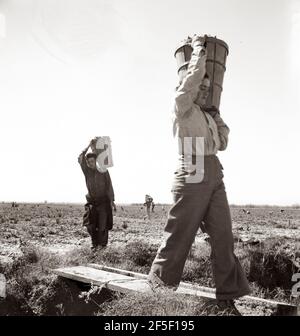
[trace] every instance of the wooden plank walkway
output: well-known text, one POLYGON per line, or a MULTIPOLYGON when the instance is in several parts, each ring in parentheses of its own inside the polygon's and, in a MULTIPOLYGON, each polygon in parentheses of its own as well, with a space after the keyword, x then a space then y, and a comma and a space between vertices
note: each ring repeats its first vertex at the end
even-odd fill
MULTIPOLYGON (((147 275, 120 269, 91 263, 87 266, 92 267, 98 269, 105 270, 109 272, 126 275, 137 278, 142 279, 147 279, 147 275)), ((180 286, 180 287, 185 288, 192 289, 190 290, 198 291, 198 293, 204 292, 205 293, 209 293, 213 294, 211 297, 215 298, 215 289, 213 288, 206 287, 188 283, 182 282, 181 281, 180 286)), ((286 305, 288 304, 272 300, 265 299, 247 295, 239 299, 240 300, 247 300, 256 301, 260 303, 264 303, 271 306, 286 305)), ((290 305, 288 306, 292 306, 294 305, 290 305)))
MULTIPOLYGON (((134 277, 129 275, 123 274, 113 273, 110 271, 103 270, 100 265, 96 265, 99 267, 81 266, 70 267, 55 269, 54 273, 62 277, 81 282, 99 286, 104 286, 110 290, 117 291, 122 293, 135 292, 153 292, 145 276, 134 277)), ((182 294, 190 295, 194 295, 207 298, 215 298, 215 294, 208 292, 203 292, 198 289, 181 286, 180 285, 176 292, 182 294)))
MULTIPOLYGON (((145 274, 129 271, 112 267, 102 265, 89 263, 87 266, 101 270, 103 270, 114 273, 125 275, 139 279, 143 279, 145 280, 147 279, 147 275, 145 274)), ((188 283, 182 282, 180 282, 180 289, 181 287, 185 288, 194 289, 195 291, 209 293, 214 295, 208 296, 215 298, 215 289, 213 288, 206 287, 197 285, 197 286, 188 283)))
MULTIPOLYGON (((120 269, 97 264, 89 264, 86 266, 80 266, 60 268, 54 270, 54 273, 62 277, 81 282, 98 286, 104 286, 110 290, 122 293, 135 292, 153 292, 147 280, 147 275, 120 269)), ((191 295, 209 299, 215 299, 215 289, 182 282, 181 282, 176 292, 180 294, 191 295)), ((296 306, 281 302, 259 298, 251 296, 245 296, 239 299, 241 301, 256 301, 257 303, 275 307, 278 310, 284 310, 293 311, 295 315, 300 314, 296 306)))

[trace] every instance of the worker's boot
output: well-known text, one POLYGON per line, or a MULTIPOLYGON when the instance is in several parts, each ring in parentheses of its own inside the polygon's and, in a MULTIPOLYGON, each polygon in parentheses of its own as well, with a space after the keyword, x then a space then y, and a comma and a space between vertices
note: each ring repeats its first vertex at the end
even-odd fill
POLYGON ((234 300, 217 300, 216 304, 220 310, 220 312, 224 312, 224 314, 229 315, 241 316, 242 314, 239 312, 234 303, 234 300))
POLYGON ((157 292, 161 291, 168 290, 176 291, 177 287, 175 286, 170 286, 166 284, 154 273, 150 274, 152 275, 148 275, 147 282, 152 292, 157 292))

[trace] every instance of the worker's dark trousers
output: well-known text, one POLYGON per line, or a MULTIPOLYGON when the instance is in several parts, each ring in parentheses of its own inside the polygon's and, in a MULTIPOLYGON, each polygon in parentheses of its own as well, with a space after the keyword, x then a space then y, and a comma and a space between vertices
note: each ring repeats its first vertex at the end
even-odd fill
POLYGON ((200 224, 203 220, 205 229, 210 237, 211 247, 211 256, 213 275, 216 288, 216 295, 217 299, 234 299, 250 293, 247 279, 239 262, 234 253, 234 245, 230 212, 224 185, 222 179, 223 178, 222 167, 217 157, 213 156, 205 156, 204 169, 205 169, 204 178, 201 183, 186 183, 186 180, 177 172, 173 190, 174 196, 174 204, 170 210, 165 230, 166 237, 158 251, 149 274, 149 280, 155 283, 160 283, 169 286, 177 287, 181 279, 185 263, 189 252, 200 224))
POLYGON ((96 247, 100 245, 102 246, 106 246, 108 242, 108 231, 106 227, 107 218, 107 214, 106 205, 104 204, 100 204, 102 205, 93 206, 91 210, 91 214, 90 223, 87 227, 88 233, 90 234, 92 242, 92 247, 96 247))
POLYGON ((148 208, 148 205, 146 209, 147 211, 147 216, 150 221, 151 218, 150 209, 150 205, 148 208))

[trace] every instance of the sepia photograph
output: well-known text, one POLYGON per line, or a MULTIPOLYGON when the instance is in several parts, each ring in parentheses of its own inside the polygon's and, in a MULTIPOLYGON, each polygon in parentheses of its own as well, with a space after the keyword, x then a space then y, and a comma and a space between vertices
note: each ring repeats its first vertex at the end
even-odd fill
POLYGON ((100 331, 139 332, 191 332, 200 330, 201 319, 216 316, 269 317, 300 316, 300 0, 160 0, 0 0, 0 143, 1 163, 0 186, 0 320, 6 317, 79 316, 98 317, 100 331))

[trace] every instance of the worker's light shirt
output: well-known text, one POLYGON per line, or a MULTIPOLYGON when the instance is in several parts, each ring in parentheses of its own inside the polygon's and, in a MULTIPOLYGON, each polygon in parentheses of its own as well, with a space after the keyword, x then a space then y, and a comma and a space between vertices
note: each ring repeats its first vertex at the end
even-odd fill
POLYGON ((199 86, 205 74, 205 70, 206 56, 200 56, 201 46, 195 47, 189 65, 187 74, 182 83, 178 88, 176 92, 174 113, 175 115, 173 128, 174 134, 178 136, 183 144, 184 138, 191 137, 193 138, 192 147, 192 155, 199 155, 199 147, 197 153, 196 143, 195 139, 198 137, 204 137, 204 155, 214 155, 220 150, 225 150, 227 146, 229 129, 218 113, 213 118, 209 113, 202 111, 200 107, 196 104, 194 102, 198 96, 199 86))

